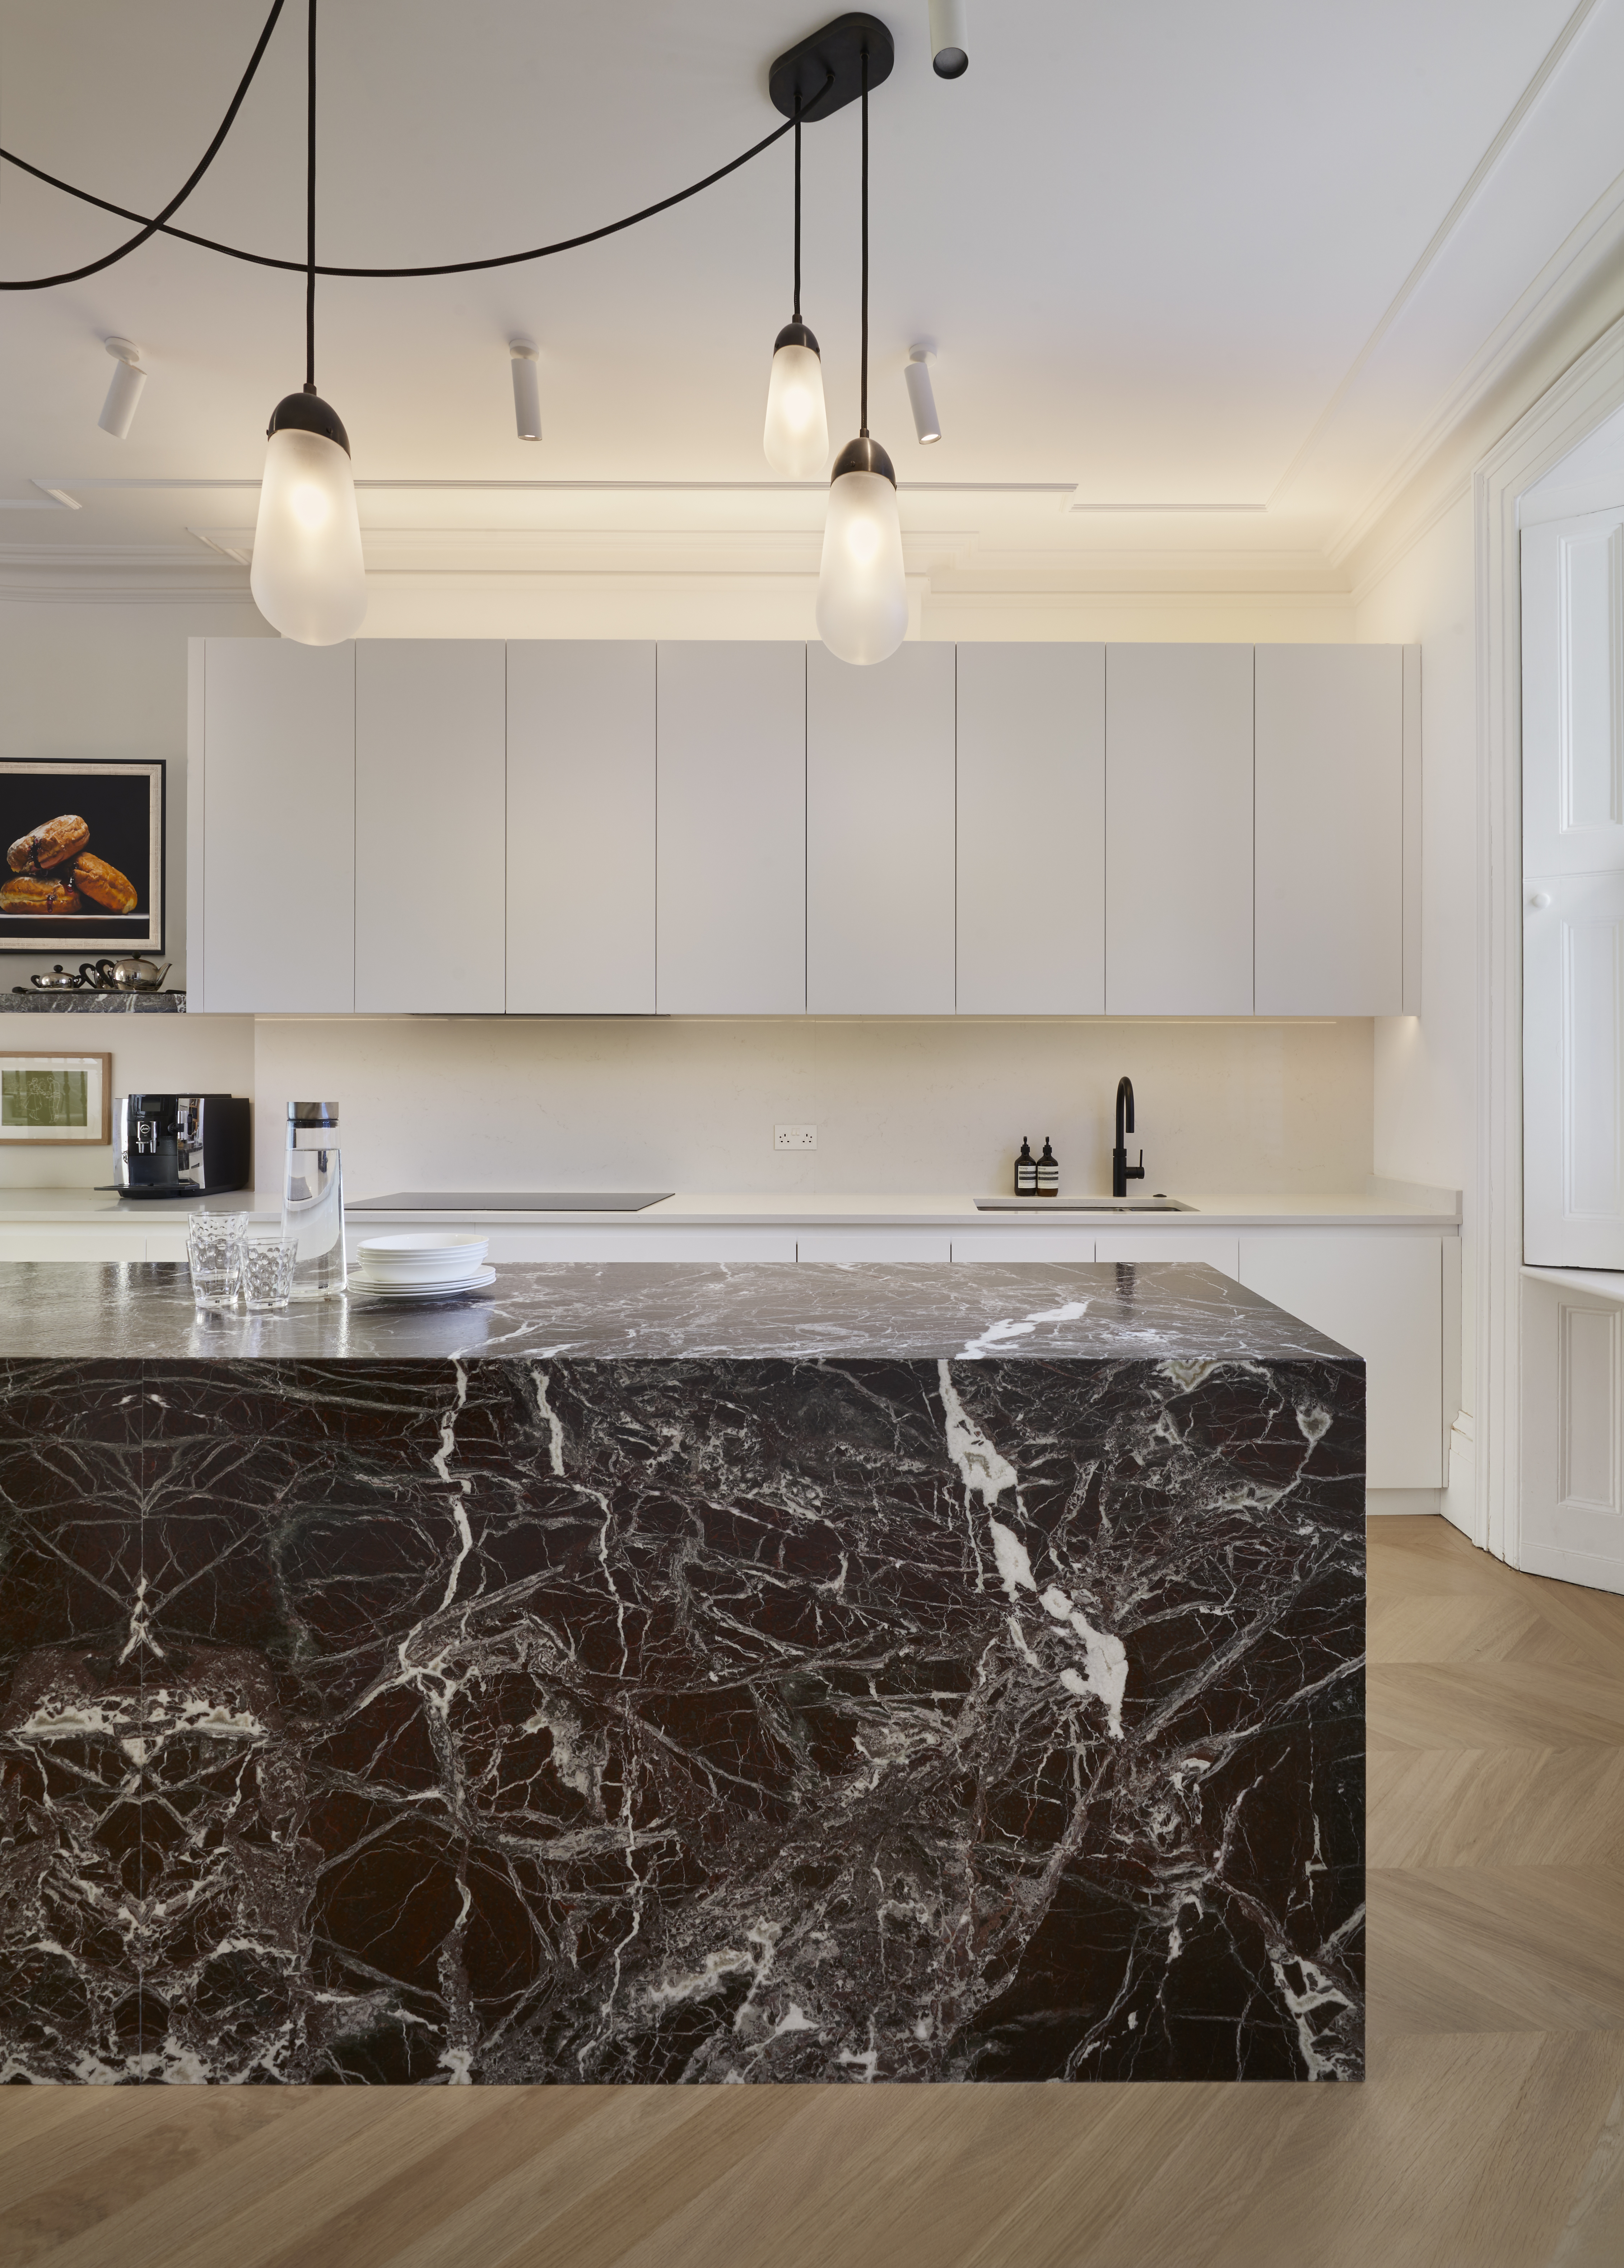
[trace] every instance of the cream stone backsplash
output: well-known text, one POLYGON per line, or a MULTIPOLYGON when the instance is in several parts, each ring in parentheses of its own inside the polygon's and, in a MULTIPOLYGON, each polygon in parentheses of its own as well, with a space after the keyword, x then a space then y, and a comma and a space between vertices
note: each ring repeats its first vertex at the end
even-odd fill
MULTIPOLYGON (((1021 1137, 1052 1138, 1065 1189, 1107 1189, 1116 1079, 1133 1078, 1150 1191, 1361 1191, 1372 1164, 1372 1025, 1367 1020, 1315 1023, 1145 1022, 1123 1020, 806 1020, 99 1018, 0 1015, 0 1048, 112 1050, 114 1089, 218 1089, 254 1096, 258 1187, 277 1187, 285 1101, 295 1095, 334 1096, 342 1103, 347 1187, 356 1196, 412 1188, 650 1188, 750 1194, 1002 1191, 1021 1137), (816 1124, 817 1152, 782 1156, 771 1146, 776 1123, 816 1124)), ((92 1187, 112 1179, 109 1151, 0 1146, 0 1187, 92 1187)))

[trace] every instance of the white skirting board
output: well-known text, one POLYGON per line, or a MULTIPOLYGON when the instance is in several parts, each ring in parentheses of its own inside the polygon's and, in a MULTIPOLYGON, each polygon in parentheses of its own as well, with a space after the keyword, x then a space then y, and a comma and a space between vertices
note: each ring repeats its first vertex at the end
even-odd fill
POLYGON ((1440 1512, 1443 1492, 1437 1489, 1415 1488, 1412 1489, 1373 1489, 1366 1491, 1366 1517, 1435 1515, 1440 1512))

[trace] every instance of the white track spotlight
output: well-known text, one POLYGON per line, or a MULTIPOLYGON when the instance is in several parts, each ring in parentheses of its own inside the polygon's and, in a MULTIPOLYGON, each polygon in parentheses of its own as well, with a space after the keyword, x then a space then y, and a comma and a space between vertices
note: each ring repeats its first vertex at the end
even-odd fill
POLYGON ((930 445, 938 442, 941 437, 941 426, 935 402, 929 367, 932 357, 930 350, 922 345, 911 347, 904 373, 918 440, 921 445, 930 445))
POLYGON ((114 336, 103 341, 107 353, 114 358, 116 365, 98 423, 100 429, 120 440, 127 437, 149 373, 140 366, 140 348, 128 339, 114 336))
POLYGON ((538 443, 541 438, 537 347, 532 340, 518 336, 509 341, 518 438, 538 443))
POLYGON ((930 43, 934 72, 940 77, 950 79, 960 77, 967 70, 967 0, 930 0, 930 43))

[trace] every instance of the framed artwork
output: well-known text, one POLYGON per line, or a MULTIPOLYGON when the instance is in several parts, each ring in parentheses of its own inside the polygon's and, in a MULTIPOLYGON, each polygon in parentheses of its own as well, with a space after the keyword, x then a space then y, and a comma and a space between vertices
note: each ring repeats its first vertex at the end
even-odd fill
POLYGON ((55 1053, 0 1051, 0 1144, 106 1145, 111 1142, 111 1053, 55 1053))
POLYGON ((6 846, 0 873, 0 951, 53 954, 163 951, 165 940, 165 761, 62 759, 0 759, 0 845, 6 846))

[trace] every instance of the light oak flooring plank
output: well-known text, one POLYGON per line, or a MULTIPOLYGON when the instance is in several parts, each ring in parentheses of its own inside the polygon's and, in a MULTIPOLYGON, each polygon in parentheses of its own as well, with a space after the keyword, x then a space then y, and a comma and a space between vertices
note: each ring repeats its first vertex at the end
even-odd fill
POLYGON ((1624 2259, 1624 1600, 1517 1574, 1474 1550, 1440 1519, 1382 1520, 1370 1525, 1370 2065, 1365 2086, 642 2090, 0 2089, 0 2261, 8 2268, 1616 2268, 1624 2259))
POLYGON ((1494 1663, 1372 1663, 1366 1675, 1370 1748, 1441 1749, 1452 1748, 1624 1746, 1624 1676, 1564 1667, 1500 1661, 1494 1663))
POLYGON ((1545 1867, 1372 1871, 1368 1882, 1369 2029, 1371 2034, 1527 2030, 1576 2032, 1624 2029, 1624 1877, 1610 1868, 1545 1867))

